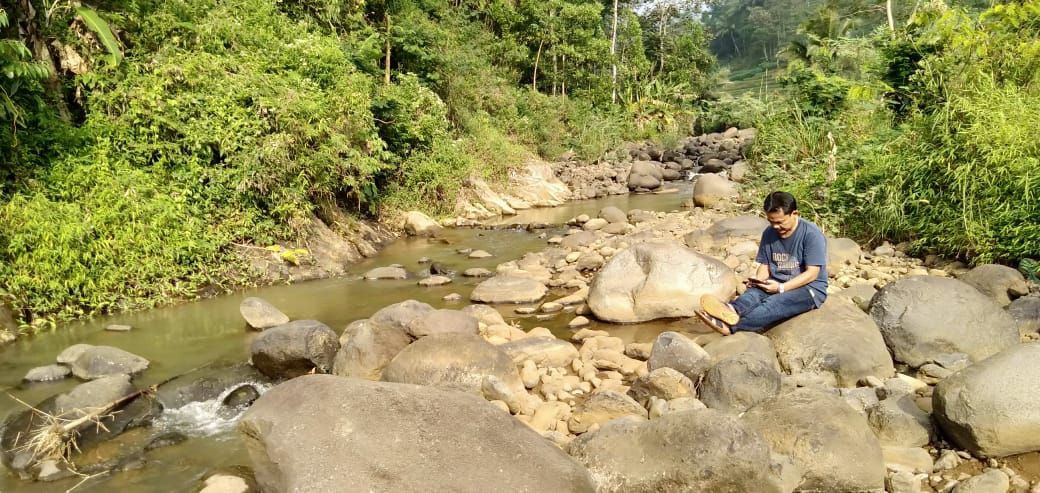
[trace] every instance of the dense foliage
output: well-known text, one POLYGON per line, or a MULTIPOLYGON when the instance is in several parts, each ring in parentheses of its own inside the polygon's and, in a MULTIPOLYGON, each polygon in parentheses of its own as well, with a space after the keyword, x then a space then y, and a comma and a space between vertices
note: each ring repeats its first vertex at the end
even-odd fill
POLYGON ((1021 259, 1040 256, 1040 148, 1034 135, 1040 116, 1040 2, 1033 0, 997 5, 983 12, 933 2, 923 5, 893 33, 880 23, 868 36, 818 36, 814 48, 788 65, 783 81, 789 89, 784 97, 772 99, 757 115, 745 117, 760 128, 755 156, 766 178, 763 186, 792 188, 805 199, 805 212, 835 230, 865 240, 909 241, 915 252, 957 256, 978 262, 1001 261, 1017 265, 1021 259))
POLYGON ((252 281, 252 273, 235 259, 234 245, 299 247, 316 216, 331 223, 416 207, 434 212, 450 212, 464 178, 476 174, 495 181, 535 153, 551 159, 570 149, 583 159, 600 159, 622 141, 687 130, 691 110, 712 85, 713 59, 706 49, 706 34, 693 12, 681 6, 639 14, 631 3, 605 4, 592 0, 485 1, 457 0, 169 0, 104 0, 90 6, 39 0, 0 0, 0 218, 0 297, 25 322, 144 306, 252 281))

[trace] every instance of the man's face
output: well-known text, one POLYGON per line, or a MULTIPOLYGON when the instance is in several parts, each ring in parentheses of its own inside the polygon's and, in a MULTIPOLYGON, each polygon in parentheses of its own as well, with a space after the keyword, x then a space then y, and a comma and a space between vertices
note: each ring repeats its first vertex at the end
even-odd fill
POLYGON ((788 238, 793 232, 798 220, 799 213, 796 209, 789 214, 785 214, 782 210, 766 213, 767 219, 771 226, 778 234, 782 238, 788 238))

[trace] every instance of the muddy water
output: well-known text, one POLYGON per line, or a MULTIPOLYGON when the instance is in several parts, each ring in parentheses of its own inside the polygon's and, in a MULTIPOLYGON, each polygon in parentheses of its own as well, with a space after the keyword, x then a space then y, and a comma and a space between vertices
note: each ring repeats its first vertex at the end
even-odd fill
MULTIPOLYGON (((238 305, 247 296, 259 296, 279 307, 293 319, 318 319, 339 332, 351 321, 367 317, 384 306, 411 298, 446 308, 461 308, 467 302, 445 303, 441 298, 448 293, 460 293, 465 301, 478 280, 457 276, 452 284, 426 289, 415 284, 426 268, 416 261, 425 256, 459 272, 472 266, 494 269, 495 265, 545 248, 545 241, 538 233, 557 234, 565 229, 559 226, 531 233, 518 228, 493 230, 455 229, 447 231, 444 242, 404 237, 388 246, 375 257, 355 265, 347 277, 249 290, 211 299, 141 312, 108 317, 60 326, 54 332, 23 339, 0 349, 0 390, 33 404, 79 383, 72 378, 56 383, 20 384, 21 377, 31 368, 51 363, 62 349, 76 343, 116 346, 151 360, 150 368, 134 380, 140 386, 155 383, 216 361, 246 361, 251 337, 238 313, 238 305), (402 281, 363 281, 359 276, 369 269, 396 263, 404 265, 412 277, 402 281), (491 259, 473 260, 456 252, 463 248, 483 249, 495 255, 491 259), (132 325, 132 332, 104 332, 107 324, 132 325)), ((136 468, 91 479, 76 488, 77 492, 103 491, 168 492, 196 490, 200 478, 212 470, 250 465, 243 445, 233 431, 233 421, 222 421, 202 405, 172 413, 161 425, 194 437, 177 445, 150 451, 136 468)), ((578 201, 556 208, 531 210, 496 221, 500 224, 538 223, 559 224, 581 213, 595 215, 602 208, 612 204, 624 210, 639 209, 661 211, 677 210, 690 195, 689 187, 682 184, 676 193, 616 196, 594 200, 578 201)), ((32 483, 19 480, 6 470, 0 470, 0 492, 61 492, 79 483, 78 477, 51 483, 32 483)), ((662 330, 694 330, 685 322, 606 327, 625 340, 650 340, 662 330)), ((544 326, 563 336, 572 314, 563 313, 550 320, 516 317, 513 306, 500 306, 503 316, 526 327, 544 326)), ((21 406, 0 392, 0 418, 21 406)))

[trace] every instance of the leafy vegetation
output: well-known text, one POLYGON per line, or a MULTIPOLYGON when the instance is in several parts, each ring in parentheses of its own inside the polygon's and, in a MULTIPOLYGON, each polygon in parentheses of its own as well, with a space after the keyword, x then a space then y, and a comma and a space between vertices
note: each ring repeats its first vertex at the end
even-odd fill
POLYGON ((893 32, 878 20, 868 34, 856 36, 849 30, 813 31, 813 17, 802 26, 802 33, 813 33, 809 49, 795 50, 783 79, 789 91, 767 103, 751 118, 760 131, 754 152, 763 180, 760 186, 787 188, 804 197, 806 213, 836 231, 865 240, 909 241, 914 251, 962 257, 979 262, 999 261, 1014 264, 1040 253, 1040 173, 1040 149, 1031 133, 1040 120, 1040 2, 1034 0, 996 5, 982 12, 933 2, 921 6, 893 32))
POLYGON ((454 207, 462 182, 474 175, 498 181, 535 153, 550 159, 572 149, 581 159, 599 160, 624 141, 686 131, 694 110, 713 84, 714 59, 706 50, 707 35, 693 11, 680 4, 642 15, 624 1, 617 9, 592 0, 517 1, 374 0, 369 2, 334 0, 106 0, 90 5, 38 0, 0 0, 0 170, 0 298, 25 323, 147 306, 252 282, 255 276, 235 258, 233 245, 259 246, 294 264, 308 253, 298 247, 311 221, 333 208, 366 218, 414 207, 447 214, 454 207))

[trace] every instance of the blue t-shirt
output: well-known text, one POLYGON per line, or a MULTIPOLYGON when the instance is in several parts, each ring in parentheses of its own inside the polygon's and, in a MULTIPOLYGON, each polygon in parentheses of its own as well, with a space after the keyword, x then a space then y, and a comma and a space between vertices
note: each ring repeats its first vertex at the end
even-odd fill
POLYGON ((789 238, 783 238, 770 226, 762 234, 756 262, 768 265, 771 278, 785 282, 804 272, 808 266, 819 266, 820 270, 816 279, 808 284, 815 305, 819 307, 826 298, 828 278, 827 269, 827 241, 819 227, 807 220, 799 218, 798 226, 789 238))

